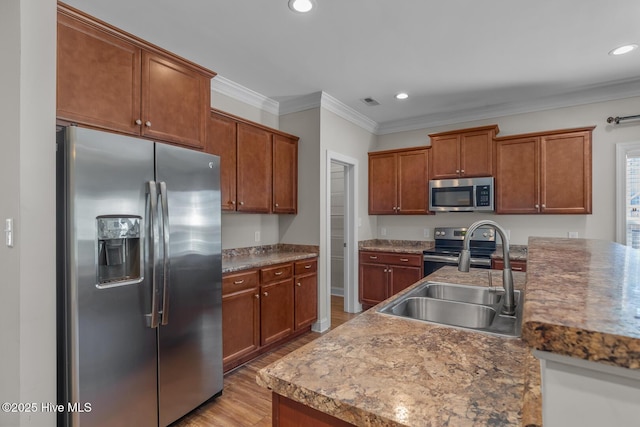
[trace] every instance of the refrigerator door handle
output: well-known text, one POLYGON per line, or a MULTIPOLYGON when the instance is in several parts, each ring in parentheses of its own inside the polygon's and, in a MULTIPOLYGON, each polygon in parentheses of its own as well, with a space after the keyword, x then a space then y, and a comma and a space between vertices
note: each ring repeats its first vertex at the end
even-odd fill
POLYGON ((163 297, 161 321, 161 325, 167 325, 169 320, 169 308, 170 272, 170 263, 169 240, 170 235, 169 222, 167 188, 165 182, 159 182, 160 192, 160 197, 162 213, 163 254, 163 297))
POLYGON ((151 264, 151 280, 152 284, 151 297, 151 313, 145 315, 147 321, 147 325, 151 328, 157 328, 159 324, 158 295, 158 282, 157 271, 159 242, 157 218, 157 202, 158 198, 157 189, 157 185, 155 181, 147 181, 148 210, 149 232, 149 257, 151 264))

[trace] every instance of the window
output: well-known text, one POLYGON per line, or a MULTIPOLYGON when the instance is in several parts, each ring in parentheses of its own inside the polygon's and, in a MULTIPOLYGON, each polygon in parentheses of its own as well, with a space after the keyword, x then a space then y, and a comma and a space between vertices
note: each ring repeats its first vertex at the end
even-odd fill
POLYGON ((616 145, 617 167, 617 211, 616 240, 620 243, 640 249, 640 143, 620 143, 616 145))

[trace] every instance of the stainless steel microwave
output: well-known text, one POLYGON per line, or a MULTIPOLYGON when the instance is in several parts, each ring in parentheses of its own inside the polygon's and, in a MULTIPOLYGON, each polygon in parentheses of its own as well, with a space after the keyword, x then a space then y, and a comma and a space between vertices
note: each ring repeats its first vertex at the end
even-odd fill
POLYGON ((429 210, 433 212, 478 211, 494 211, 494 177, 481 177, 479 178, 472 178, 429 180, 429 210))

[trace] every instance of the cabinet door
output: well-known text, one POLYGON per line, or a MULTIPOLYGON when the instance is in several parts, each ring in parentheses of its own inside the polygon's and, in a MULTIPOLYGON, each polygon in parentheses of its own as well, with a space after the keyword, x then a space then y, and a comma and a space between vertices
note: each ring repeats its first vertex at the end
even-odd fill
POLYGON ((93 26, 70 17, 59 11, 57 26, 57 118, 129 134, 139 135, 140 128, 135 121, 140 118, 141 64, 141 49, 93 26))
POLYGON ((375 305, 388 298, 388 279, 387 266, 379 264, 368 264, 360 263, 359 270, 360 270, 359 287, 360 303, 367 305, 375 305))
POLYGON ((220 177, 221 199, 221 208, 225 211, 234 211, 236 204, 236 138, 237 134, 236 121, 230 118, 211 112, 207 133, 207 141, 206 152, 220 156, 220 177))
POLYGON ((316 273, 311 275, 301 276, 297 276, 295 280, 295 296, 294 294, 295 304, 294 314, 295 322, 295 330, 297 330, 308 326, 314 323, 317 319, 317 277, 316 273))
POLYGON ((527 214, 538 213, 539 209, 539 145, 537 136, 502 140, 496 143, 497 156, 496 176, 495 180, 496 184, 496 212, 502 214, 527 214))
POLYGON ((234 360, 247 355, 258 350, 260 343, 260 319, 259 288, 255 287, 223 296, 222 301, 223 359, 223 365, 228 366, 233 363, 234 360))
POLYGON ((368 191, 369 197, 369 214, 395 214, 397 205, 396 193, 397 189, 396 153, 386 153, 384 154, 369 154, 369 187, 368 191))
POLYGON ((391 265, 393 266, 389 266, 390 296, 394 295, 412 285, 421 279, 422 279, 422 268, 405 266, 391 265))
POLYGON ((294 293, 293 278, 283 281, 261 286, 261 345, 267 345, 277 341, 291 334, 294 328, 294 305, 293 307, 294 293))
POLYGON ((398 153, 397 161, 398 167, 398 213, 409 214, 424 214, 428 213, 429 150, 417 150, 406 152, 398 153))
POLYGON ((459 162, 460 152, 459 135, 450 135, 446 136, 434 137, 431 139, 432 153, 432 174, 431 179, 459 178, 460 168, 459 162))
POLYGON ((261 213, 269 213, 272 201, 272 133, 245 123, 237 123, 237 210, 241 211, 261 213))
POLYGON ((541 212, 551 214, 588 214, 592 212, 591 189, 591 163, 592 159, 591 150, 591 132, 575 132, 571 133, 542 136, 540 141, 541 161, 541 212))
POLYGON ((484 177, 493 175, 493 132, 480 131, 460 135, 460 175, 466 177, 484 177))
POLYGON ((298 180, 297 163, 298 156, 297 149, 297 140, 286 137, 282 135, 274 134, 273 141, 273 201, 272 212, 277 213, 288 213, 293 214, 297 212, 297 178, 298 180))
POLYGON ((147 52, 143 52, 142 73, 142 134, 150 138, 158 139, 198 148, 204 148, 207 123, 210 109, 209 95, 210 79, 192 69, 177 63, 165 57, 147 52))

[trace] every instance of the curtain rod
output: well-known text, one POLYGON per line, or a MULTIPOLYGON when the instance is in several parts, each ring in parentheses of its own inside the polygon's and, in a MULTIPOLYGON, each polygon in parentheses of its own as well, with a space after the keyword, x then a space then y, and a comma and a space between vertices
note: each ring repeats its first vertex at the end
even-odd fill
POLYGON ((640 119, 640 115, 634 115, 630 116, 626 116, 620 117, 621 116, 613 117, 608 117, 607 119, 607 123, 612 123, 619 124, 621 121, 633 119, 640 119))

